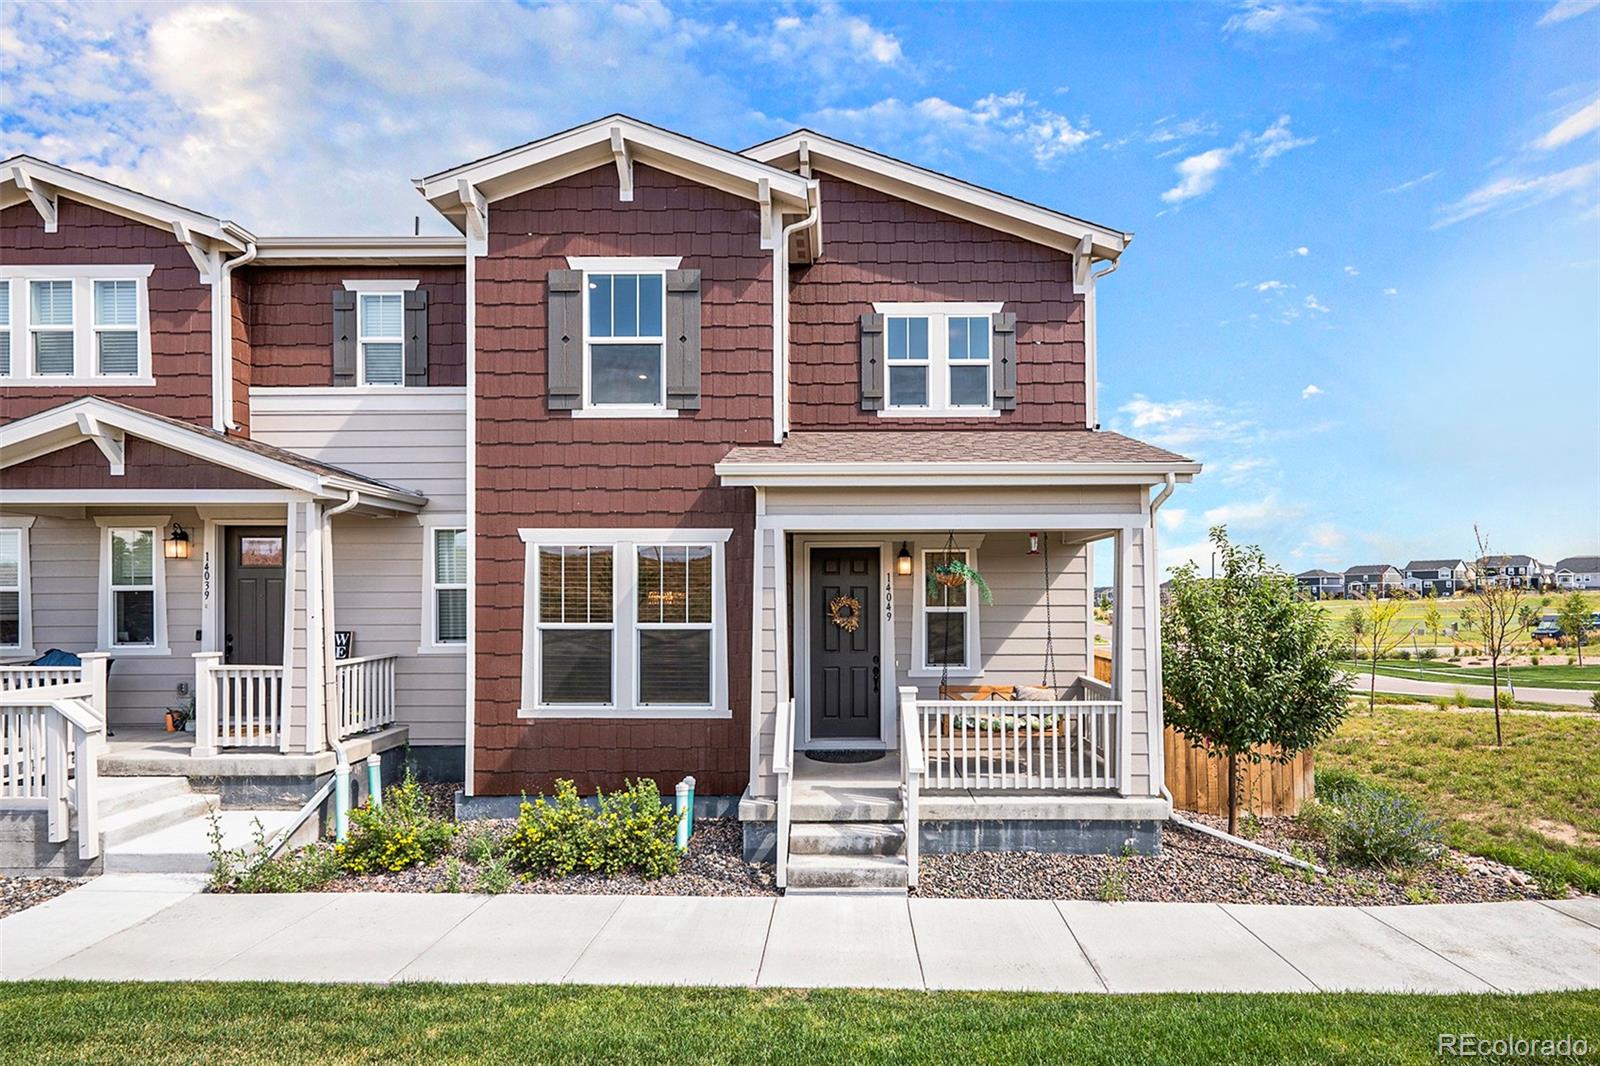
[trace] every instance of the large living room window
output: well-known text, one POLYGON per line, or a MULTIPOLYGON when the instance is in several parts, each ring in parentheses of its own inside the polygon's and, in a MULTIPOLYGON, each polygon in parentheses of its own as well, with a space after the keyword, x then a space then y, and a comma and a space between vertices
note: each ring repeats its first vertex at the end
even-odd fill
POLYGON ((13 385, 37 384, 54 386, 95 383, 113 379, 122 385, 153 386, 147 284, 154 267, 137 265, 82 266, 0 265, 0 375, 13 385))
POLYGON ((521 530, 527 548, 522 715, 529 717, 728 717, 725 604, 724 549, 730 529, 600 529, 596 530, 521 530))
POLYGON ((996 414, 993 403, 993 345, 992 316, 1002 308, 1002 304, 922 304, 878 303, 874 309, 884 315, 887 395, 882 415, 906 417, 988 416, 996 414))

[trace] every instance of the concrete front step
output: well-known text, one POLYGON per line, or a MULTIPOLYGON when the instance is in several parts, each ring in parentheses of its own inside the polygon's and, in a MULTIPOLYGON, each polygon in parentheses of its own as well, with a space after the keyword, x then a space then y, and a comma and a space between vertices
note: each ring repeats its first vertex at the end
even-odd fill
POLYGON ((98 812, 102 821, 152 803, 177 796, 190 794, 191 790, 187 778, 175 777, 101 777, 98 783, 98 812))
POLYGON ((794 822, 895 822, 903 819, 903 809, 898 788, 870 788, 855 787, 846 789, 796 788, 791 803, 791 817, 794 822))
POLYGON ((870 855, 826 855, 800 854, 790 856, 787 872, 787 887, 800 890, 815 889, 837 891, 868 890, 889 890, 906 891, 909 871, 903 858, 896 856, 870 855))
POLYGON ((220 798, 214 795, 200 794, 185 791, 122 809, 120 813, 101 818, 100 825, 103 845, 109 847, 151 834, 169 827, 195 820, 204 823, 204 815, 220 806, 220 798))
MULTIPOLYGON (((105 872, 178 873, 209 873, 211 869, 211 818, 199 815, 105 847, 105 872)), ((298 812, 282 810, 217 810, 224 848, 251 848, 256 838, 256 820, 260 820, 264 836, 269 839, 279 830, 292 822, 298 812)), ((215 797, 203 797, 214 802, 206 809, 215 809, 215 797)))
POLYGON ((903 826, 889 823, 851 822, 796 823, 791 828, 789 851, 791 855, 859 856, 864 855, 894 856, 902 854, 905 838, 903 826))

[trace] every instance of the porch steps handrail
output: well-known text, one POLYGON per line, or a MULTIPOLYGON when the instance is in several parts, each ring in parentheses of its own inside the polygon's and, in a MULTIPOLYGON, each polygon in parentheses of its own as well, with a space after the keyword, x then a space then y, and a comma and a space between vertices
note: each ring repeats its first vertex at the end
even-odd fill
POLYGON ((80 682, 0 691, 0 808, 45 809, 49 843, 65 843, 71 835, 71 813, 77 812, 78 852, 80 859, 92 859, 99 855, 97 746, 104 729, 104 716, 93 704, 104 692, 92 677, 80 682))
POLYGON ((776 886, 781 889, 786 887, 792 808, 792 787, 794 755, 795 701, 791 699, 779 708, 776 718, 772 767, 777 780, 776 845, 776 886))
POLYGON ((335 666, 341 739, 360 733, 376 730, 393 724, 395 717, 396 674, 399 657, 391 654, 360 657, 335 661, 335 666))
POLYGON ((921 733, 920 718, 916 689, 902 686, 899 690, 899 733, 902 780, 901 785, 908 887, 915 888, 918 879, 920 832, 919 791, 928 769, 921 733))
POLYGON ((919 700, 915 701, 921 743, 927 765, 926 786, 935 789, 1060 790, 1117 791, 1124 785, 1120 778, 1123 703, 1117 700, 1018 701, 919 700))

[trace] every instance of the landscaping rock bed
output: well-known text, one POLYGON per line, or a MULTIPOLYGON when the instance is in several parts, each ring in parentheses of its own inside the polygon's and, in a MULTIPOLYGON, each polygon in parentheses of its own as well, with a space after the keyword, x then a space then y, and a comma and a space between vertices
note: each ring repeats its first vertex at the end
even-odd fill
POLYGON ((10 877, 0 876, 0 919, 54 898, 83 883, 77 879, 46 877, 10 877))
MULTIPOLYGON (((1163 851, 1157 856, 1094 856, 1027 853, 983 853, 923 856, 916 895, 924 897, 1061 899, 1331 905, 1384 905, 1475 902, 1542 898, 1532 879, 1514 869, 1477 857, 1448 851, 1441 861, 1397 873, 1368 869, 1331 869, 1327 876, 1301 870, 1208 836, 1167 824, 1163 830, 1163 851)), ((1264 818, 1254 824, 1255 842, 1282 851, 1298 849, 1322 863, 1318 842, 1290 818, 1264 818)), ((1225 829, 1225 819, 1187 813, 1187 818, 1225 829)))

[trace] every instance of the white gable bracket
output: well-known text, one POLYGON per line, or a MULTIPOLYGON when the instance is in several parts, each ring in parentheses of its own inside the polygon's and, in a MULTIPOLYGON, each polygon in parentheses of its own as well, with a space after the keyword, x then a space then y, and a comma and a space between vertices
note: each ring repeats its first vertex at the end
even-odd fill
POLYGON ((760 207, 760 248, 769 249, 775 247, 775 219, 769 178, 763 177, 758 180, 758 193, 757 197, 760 207))
POLYGON ((45 233, 56 233, 58 225, 58 203, 56 191, 53 186, 37 181, 21 166, 13 166, 11 171, 13 179, 20 190, 24 192, 41 217, 45 233))
POLYGON ((634 198, 633 158, 620 127, 612 126, 609 131, 611 148, 619 176, 620 202, 632 202, 634 198))
POLYGON ((801 176, 808 179, 812 178, 812 172, 809 142, 803 139, 798 143, 798 154, 799 172, 801 176))
POLYGON ((487 254, 487 222, 488 204, 483 194, 465 178, 459 178, 457 182, 457 194, 460 202, 465 210, 465 227, 469 249, 475 255, 487 254))
POLYGON ((1089 281, 1093 257, 1093 241, 1091 235, 1085 235, 1080 239, 1073 260, 1075 286, 1080 292, 1085 289, 1089 281))
POLYGON ((182 244, 196 267, 202 283, 209 284, 214 276, 218 258, 217 254, 204 248, 199 237, 181 220, 174 220, 172 226, 175 237, 182 244))
POLYGON ((78 411, 75 416, 80 432, 94 442, 109 463, 109 473, 113 476, 123 476, 125 472, 125 435, 122 430, 105 426, 99 422, 94 413, 90 411, 78 411))

